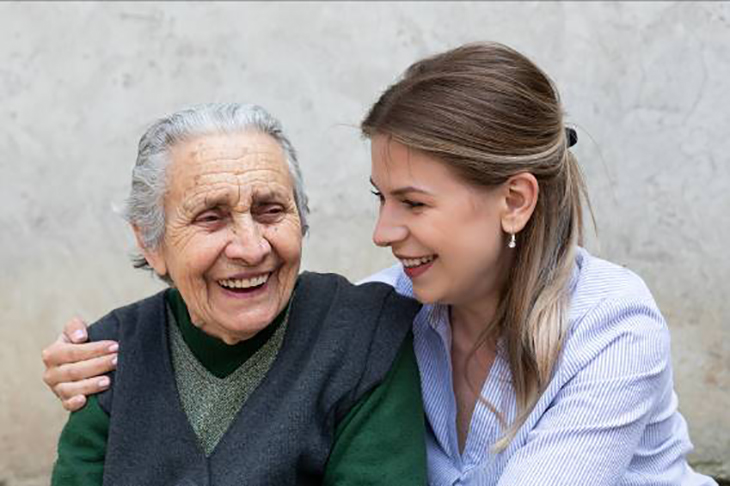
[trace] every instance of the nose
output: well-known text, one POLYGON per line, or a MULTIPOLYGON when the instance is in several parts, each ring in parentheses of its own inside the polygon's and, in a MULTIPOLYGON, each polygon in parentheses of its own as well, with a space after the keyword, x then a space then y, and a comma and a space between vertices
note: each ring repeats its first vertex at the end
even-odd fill
POLYGON ((407 237, 408 231, 404 224, 400 221, 396 212, 391 209, 386 205, 382 205, 373 234, 373 242, 378 246, 385 247, 390 246, 398 242, 402 241, 407 237))
POLYGON ((232 226, 231 237, 225 249, 225 254, 227 258, 244 262, 247 266, 255 266, 264 262, 267 256, 271 253, 272 249, 271 245, 259 224, 250 217, 250 214, 237 219, 232 226))

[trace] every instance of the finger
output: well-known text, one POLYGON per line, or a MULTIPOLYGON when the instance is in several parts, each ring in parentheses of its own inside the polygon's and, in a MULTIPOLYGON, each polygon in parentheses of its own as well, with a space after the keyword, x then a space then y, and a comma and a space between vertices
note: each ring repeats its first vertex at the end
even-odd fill
MULTIPOLYGON (((64 382, 70 383, 77 382, 91 378, 98 377, 116 368, 116 364, 117 354, 115 353, 81 361, 58 365, 59 366, 48 367, 43 378, 45 383, 52 388, 64 382)), ((80 346, 78 345, 67 345, 70 346, 80 346)))
POLYGON ((83 395, 78 395, 66 400, 62 400, 62 404, 65 409, 71 412, 76 411, 82 408, 86 403, 86 397, 83 395))
POLYGON ((57 342, 44 349, 42 353, 42 359, 48 369, 65 364, 74 363, 114 353, 118 350, 118 344, 114 341, 97 341, 97 342, 78 344, 64 343, 57 342))
POLYGON ((68 342, 75 343, 80 343, 84 342, 88 339, 87 326, 85 322, 80 317, 74 317, 64 325, 63 335, 68 342))
POLYGON ((100 376, 74 382, 66 382, 60 383, 53 388, 53 390, 56 394, 64 403, 65 409, 67 402, 71 403, 74 398, 80 395, 90 395, 102 392, 108 388, 110 384, 110 378, 107 376, 100 376))

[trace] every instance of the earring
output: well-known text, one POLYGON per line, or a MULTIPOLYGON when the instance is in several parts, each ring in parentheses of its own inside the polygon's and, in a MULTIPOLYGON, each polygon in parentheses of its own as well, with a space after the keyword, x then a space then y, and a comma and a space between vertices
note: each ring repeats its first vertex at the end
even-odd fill
POLYGON ((513 249, 516 247, 516 237, 514 233, 511 233, 510 235, 510 239, 507 245, 508 248, 513 249))

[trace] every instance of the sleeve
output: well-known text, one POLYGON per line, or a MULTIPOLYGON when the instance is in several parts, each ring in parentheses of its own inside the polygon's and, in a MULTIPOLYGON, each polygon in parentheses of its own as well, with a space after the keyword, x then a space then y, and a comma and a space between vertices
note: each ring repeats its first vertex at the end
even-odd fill
POLYGON ((335 442, 327 465, 323 484, 327 486, 370 485, 393 486, 426 485, 425 424, 418 371, 413 348, 412 333, 404 341, 394 364, 383 382, 360 400, 341 421, 336 430, 335 442))
POLYGON ((70 414, 69 418, 60 435, 58 446, 58 457, 54 466, 51 481, 52 486, 97 486, 102 485, 104 465, 109 424, 109 417, 101 407, 96 397, 92 395, 88 399, 87 404, 81 409, 70 414))
POLYGON ((512 486, 534 484, 566 485, 587 484, 594 486, 614 485, 622 478, 658 405, 664 407, 660 415, 671 414, 673 409, 669 334, 663 319, 654 306, 640 303, 620 304, 612 303, 598 306, 591 314, 597 329, 585 333, 565 348, 561 370, 578 369, 572 376, 561 377, 564 383, 552 402, 529 433, 525 444, 512 455, 497 486, 512 486), (571 361, 569 354, 591 356, 582 362, 571 361))

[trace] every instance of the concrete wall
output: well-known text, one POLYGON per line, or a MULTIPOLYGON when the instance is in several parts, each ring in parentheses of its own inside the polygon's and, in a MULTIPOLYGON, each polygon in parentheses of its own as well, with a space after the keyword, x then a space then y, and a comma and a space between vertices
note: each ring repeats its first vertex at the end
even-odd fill
POLYGON ((691 459, 701 471, 730 477, 730 266, 727 249, 730 233, 729 163, 730 143, 730 4, 726 3, 394 3, 246 4, 0 3, 0 423, 0 485, 46 485, 58 434, 67 415, 41 381, 40 349, 55 338, 65 320, 75 313, 92 320, 111 308, 146 295, 159 287, 152 278, 130 268, 126 257, 133 244, 129 232, 110 208, 124 198, 138 138, 151 119, 187 104, 217 100, 241 100, 261 103, 282 119, 300 153, 312 201, 312 233, 306 243, 306 268, 337 271, 356 279, 391 263, 389 252, 374 248, 369 239, 376 205, 368 191, 369 155, 355 128, 368 105, 412 60, 467 41, 485 39, 502 41, 527 54, 553 76, 561 90, 570 121, 579 127, 580 141, 576 149, 588 179, 599 232, 589 245, 596 253, 634 269, 647 280, 672 329, 676 388, 696 449, 691 459))

